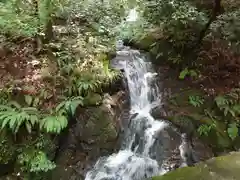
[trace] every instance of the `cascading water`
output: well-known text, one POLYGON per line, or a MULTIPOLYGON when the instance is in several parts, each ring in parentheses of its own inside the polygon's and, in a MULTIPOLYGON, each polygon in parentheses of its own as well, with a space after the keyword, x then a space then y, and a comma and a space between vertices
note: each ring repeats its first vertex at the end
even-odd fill
POLYGON ((125 132, 121 148, 119 152, 108 157, 101 157, 97 162, 91 171, 86 174, 85 180, 142 180, 157 175, 161 174, 161 168, 158 162, 150 156, 150 151, 153 146, 158 135, 162 130, 168 126, 166 122, 154 119, 150 114, 151 109, 155 106, 161 105, 161 94, 158 90, 155 80, 156 73, 152 72, 151 62, 146 62, 146 58, 139 51, 133 50, 122 50, 117 52, 120 55, 124 55, 129 58, 122 61, 118 61, 119 64, 124 70, 128 85, 130 98, 131 108, 130 113, 136 115, 130 121, 128 126, 125 132))
MULTIPOLYGON (((186 159, 184 156, 185 152, 184 151, 186 143, 185 138, 181 138, 181 135, 172 128, 169 124, 162 120, 155 120, 150 113, 153 108, 161 106, 161 95, 156 82, 156 73, 152 70, 151 62, 148 62, 146 57, 138 51, 124 46, 122 41, 117 41, 117 54, 115 68, 123 69, 126 77, 129 91, 130 101, 130 111, 131 117, 128 124, 125 128, 122 143, 119 152, 107 157, 101 157, 96 163, 91 171, 87 172, 85 180, 143 180, 167 172, 169 169, 164 168, 164 162, 173 156, 175 149, 182 162, 176 166, 186 165, 186 159)), ((136 21, 138 17, 136 9, 132 9, 129 13, 126 21, 136 21)))

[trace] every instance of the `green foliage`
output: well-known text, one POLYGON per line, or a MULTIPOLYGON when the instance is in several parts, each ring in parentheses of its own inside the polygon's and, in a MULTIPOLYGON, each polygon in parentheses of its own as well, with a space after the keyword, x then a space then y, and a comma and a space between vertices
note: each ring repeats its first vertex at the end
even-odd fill
POLYGON ((202 136, 203 135, 208 136, 211 130, 217 127, 216 126, 213 122, 212 124, 209 125, 205 124, 200 125, 198 129, 197 128, 198 133, 202 136))
POLYGON ((72 115, 70 116, 74 116, 76 110, 79 105, 83 106, 84 105, 83 102, 83 97, 79 96, 80 97, 75 97, 67 99, 63 101, 59 104, 58 105, 55 110, 60 114, 64 114, 66 113, 72 115))
POLYGON ((223 112, 224 116, 231 115, 232 117, 236 117, 240 115, 240 111, 239 90, 237 89, 231 91, 231 92, 225 95, 220 95, 215 98, 215 101, 218 108, 223 112))
POLYGON ((17 11, 15 7, 17 6, 16 1, 11 0, 9 1, 4 2, 6 3, 0 2, 0 32, 3 33, 10 33, 16 35, 33 36, 37 33, 38 21, 37 17, 31 16, 31 14, 30 13, 26 13, 26 11, 20 11, 20 9, 19 7, 17 11))
POLYGON ((82 77, 72 76, 74 77, 70 77, 70 85, 67 89, 66 91, 69 97, 76 95, 78 96, 87 95, 89 91, 91 92, 95 91, 100 87, 101 83, 100 81, 96 79, 92 79, 92 77, 91 76, 87 77, 88 76, 82 77))
MULTIPOLYGON (((31 133, 33 129, 37 125, 39 125, 40 130, 43 130, 49 133, 55 133, 59 134, 63 129, 67 127, 68 120, 67 111, 60 110, 61 103, 56 109, 57 112, 51 112, 54 114, 46 115, 42 114, 37 108, 33 107, 21 107, 21 105, 16 102, 12 102, 7 105, 4 105, 0 106, 0 121, 1 129, 7 128, 11 130, 15 134, 19 131, 20 127, 25 127, 29 134, 30 133, 31 133)), ((64 102, 66 107, 70 108, 71 113, 75 113, 75 111, 76 107, 80 104, 82 104, 82 99, 78 98, 74 98, 70 101, 68 101, 64 102)), ((32 102, 29 100, 31 100, 30 96, 26 96, 27 97, 27 101, 28 103, 32 102)))
POLYGON ((139 17, 136 22, 126 22, 128 21, 123 22, 117 26, 116 26, 115 30, 117 35, 119 39, 127 39, 131 41, 132 40, 139 42, 143 39, 148 35, 146 30, 150 28, 151 26, 143 17, 139 17))
MULTIPOLYGON (((113 47, 112 36, 117 32, 113 30, 120 21, 125 12, 124 6, 126 1, 83 1, 53 0, 29 1, 10 0, 0 2, 0 33, 7 34, 11 41, 13 36, 17 36, 17 44, 20 40, 20 50, 25 50, 25 39, 38 40, 39 36, 44 37, 48 25, 50 25, 56 38, 54 42, 61 44, 61 48, 53 48, 46 44, 41 44, 46 42, 40 42, 41 53, 37 52, 33 54, 28 52, 23 54, 18 48, 15 55, 21 55, 20 61, 23 61, 23 65, 19 69, 25 68, 25 64, 28 60, 35 59, 39 60, 42 71, 45 67, 49 71, 44 75, 44 71, 42 76, 43 81, 33 82, 34 89, 34 93, 25 91, 25 86, 32 86, 22 81, 16 86, 21 86, 15 95, 12 89, 6 92, 0 91, 0 124, 1 132, 8 132, 7 137, 11 137, 13 133, 15 139, 9 144, 6 138, 2 140, 0 148, 3 153, 0 157, 1 163, 6 163, 17 155, 17 166, 15 170, 20 171, 26 179, 34 179, 36 175, 53 170, 56 166, 51 160, 48 153, 50 148, 54 143, 54 139, 63 129, 67 127, 69 116, 74 116, 78 106, 84 106, 84 98, 88 97, 95 93, 100 97, 97 104, 101 103, 101 97, 102 87, 110 84, 119 77, 119 73, 110 69, 109 64, 109 60, 106 56, 102 57, 98 56, 100 54, 105 54, 113 47), (62 17, 66 24, 63 28, 71 29, 82 26, 80 31, 75 31, 78 33, 59 37, 58 30, 62 30, 58 26, 52 26, 62 17), (47 86, 43 89, 39 89, 39 86, 34 86, 42 83, 47 86), (48 134, 50 143, 46 143, 48 134)), ((32 70, 39 70, 37 65, 32 70)), ((9 59, 4 57, 4 63, 9 59)))
POLYGON ((239 45, 240 29, 240 13, 239 8, 238 10, 227 12, 219 16, 218 17, 216 21, 211 24, 211 32, 209 35, 209 36, 213 36, 220 39, 226 40, 231 43, 228 44, 231 45, 233 44, 238 46, 239 45))
POLYGON ((198 75, 196 71, 191 69, 186 68, 180 72, 179 79, 186 79, 184 78, 188 75, 191 77, 197 77, 198 75))
POLYGON ((49 21, 51 21, 51 16, 55 14, 60 8, 61 10, 64 5, 66 5, 67 1, 63 0, 50 0, 32 1, 28 1, 22 0, 24 1, 14 0, 8 0, 10 1, 0 2, 0 25, 1 29, 0 32, 3 33, 9 33, 15 36, 22 36, 33 37, 38 33, 44 32, 46 26, 49 21), (38 3, 37 7, 35 6, 36 4, 34 3, 38 3))
POLYGON ((112 34, 112 29, 121 21, 121 17, 125 14, 125 10, 124 7, 128 1, 122 0, 117 1, 103 0, 105 1, 94 0, 88 1, 90 0, 85 0, 81 1, 70 1, 70 2, 59 15, 64 16, 68 14, 73 17, 77 16, 84 20, 88 20, 87 21, 91 26, 91 27, 99 33, 106 34, 112 34))
POLYGON ((46 172, 55 168, 56 166, 54 163, 49 160, 44 152, 32 149, 29 150, 22 153, 18 156, 18 162, 22 167, 22 171, 34 172, 35 173, 42 172, 46 172))
POLYGON ((207 20, 206 16, 203 12, 199 12, 196 7, 195 7, 190 3, 185 1, 177 0, 170 0, 164 1, 159 0, 155 1, 149 1, 146 4, 145 13, 144 11, 145 16, 148 20, 150 22, 158 26, 161 30, 165 37, 165 38, 170 37, 170 41, 174 42, 174 46, 181 48, 182 47, 188 44, 190 44, 196 40, 196 35, 206 22, 207 20))
POLYGON ((238 135, 238 128, 236 123, 231 123, 233 124, 229 124, 229 126, 227 130, 229 136, 233 141, 238 135))
POLYGON ((0 159, 0 163, 2 164, 6 164, 10 162, 13 158, 17 149, 16 150, 16 146, 14 146, 13 141, 11 138, 12 137, 6 136, 9 135, 5 132, 7 131, 1 131, 0 142, 0 152, 1 150, 0 159))
POLYGON ((48 116, 50 115, 46 116, 45 118, 41 119, 40 124, 40 129, 44 129, 47 133, 54 133, 59 134, 61 131, 62 130, 67 127, 68 121, 67 117, 62 115, 54 116, 48 116))
POLYGON ((195 107, 199 107, 204 103, 204 99, 202 97, 198 96, 189 96, 189 103, 195 107))
POLYGON ((39 119, 39 113, 37 109, 35 108, 30 107, 22 108, 21 107, 17 102, 13 102, 8 106, 4 105, 0 106, 0 119, 1 129, 3 129, 7 127, 15 133, 17 133, 19 129, 22 125, 24 125, 29 133, 31 133, 34 126, 38 121, 39 119))

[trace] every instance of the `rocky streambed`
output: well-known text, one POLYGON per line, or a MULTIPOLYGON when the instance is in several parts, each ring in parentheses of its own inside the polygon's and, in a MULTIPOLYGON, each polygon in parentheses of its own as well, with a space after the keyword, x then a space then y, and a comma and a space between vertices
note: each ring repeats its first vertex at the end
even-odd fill
MULTIPOLYGON (((124 81, 127 80, 123 78, 120 84, 121 88, 119 88, 110 93, 105 95, 105 100, 99 99, 100 105, 96 105, 96 99, 89 102, 89 107, 83 109, 79 109, 76 121, 69 130, 64 146, 56 160, 57 166, 52 175, 52 179, 66 179, 79 180, 84 179, 87 171, 91 169, 99 157, 107 156, 119 150, 124 130, 128 126, 131 119, 129 111, 129 92, 124 81)), ((178 172, 185 168, 179 168, 181 163, 179 148, 181 141, 179 134, 184 132, 188 134, 190 138, 192 152, 197 159, 197 163, 211 158, 215 155, 219 155, 218 149, 219 143, 214 141, 210 138, 200 137, 196 130, 200 123, 186 115, 185 110, 189 108, 187 101, 188 95, 199 92, 187 84, 182 82, 177 79, 177 72, 166 66, 161 66, 156 69, 158 74, 157 80, 159 89, 162 94, 162 104, 154 108, 151 113, 154 118, 160 120, 164 118, 171 126, 171 128, 167 128, 160 132, 156 141, 156 145, 151 149, 152 155, 166 170, 174 170, 179 167, 178 172), (154 153, 162 147, 168 147, 167 149, 162 148, 161 155, 165 157, 164 159, 154 153), (177 97, 179 102, 173 104, 171 100, 177 97), (170 144, 163 144, 170 142, 170 144)), ((199 109, 191 107, 190 113, 199 114, 199 109)), ((118 55, 117 59, 122 59, 118 55)))

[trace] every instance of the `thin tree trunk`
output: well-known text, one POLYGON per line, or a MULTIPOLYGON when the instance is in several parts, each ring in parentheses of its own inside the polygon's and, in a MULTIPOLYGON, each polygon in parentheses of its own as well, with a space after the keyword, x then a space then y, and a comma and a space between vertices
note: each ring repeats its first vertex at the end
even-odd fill
POLYGON ((50 16, 45 28, 45 42, 47 43, 51 41, 54 37, 53 29, 52 24, 52 20, 51 16, 50 16))
POLYGON ((41 51, 42 47, 42 40, 39 34, 40 34, 41 29, 40 28, 41 22, 40 24, 39 9, 39 3, 38 5, 39 1, 38 3, 39 0, 33 0, 34 10, 34 16, 37 17, 38 22, 37 27, 37 34, 35 36, 35 44, 36 42, 35 47, 36 45, 35 49, 36 47, 36 53, 39 53, 41 51))
POLYGON ((199 39, 198 39, 197 43, 197 47, 199 47, 202 43, 203 39, 211 24, 213 22, 216 20, 217 16, 223 12, 223 7, 221 5, 221 0, 214 0, 214 6, 212 12, 212 14, 209 20, 203 29, 200 33, 199 39))
POLYGON ((52 21, 53 5, 52 0, 48 0, 45 5, 45 7, 48 7, 48 10, 46 19, 46 23, 44 28, 46 29, 44 29, 45 35, 45 42, 47 43, 53 39, 54 34, 53 32, 52 21))

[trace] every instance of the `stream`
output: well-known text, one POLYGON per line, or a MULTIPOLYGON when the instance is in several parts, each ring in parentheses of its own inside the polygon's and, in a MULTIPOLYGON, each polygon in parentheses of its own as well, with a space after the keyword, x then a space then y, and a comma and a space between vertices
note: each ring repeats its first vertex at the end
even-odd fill
POLYGON ((130 108, 129 110, 131 115, 126 126, 125 127, 120 150, 116 153, 106 157, 100 157, 99 159, 91 170, 87 172, 85 180, 143 180, 154 176, 163 174, 171 170, 182 166, 186 166, 188 160, 185 156, 184 147, 188 145, 185 135, 180 133, 167 122, 161 119, 154 119, 151 115, 151 110, 156 107, 161 107, 162 101, 162 96, 161 87, 158 86, 157 81, 157 74, 154 70, 150 61, 146 56, 138 51, 122 45, 119 45, 116 58, 112 60, 112 63, 114 68, 123 70, 127 81, 127 87, 129 92, 130 104, 130 108))

